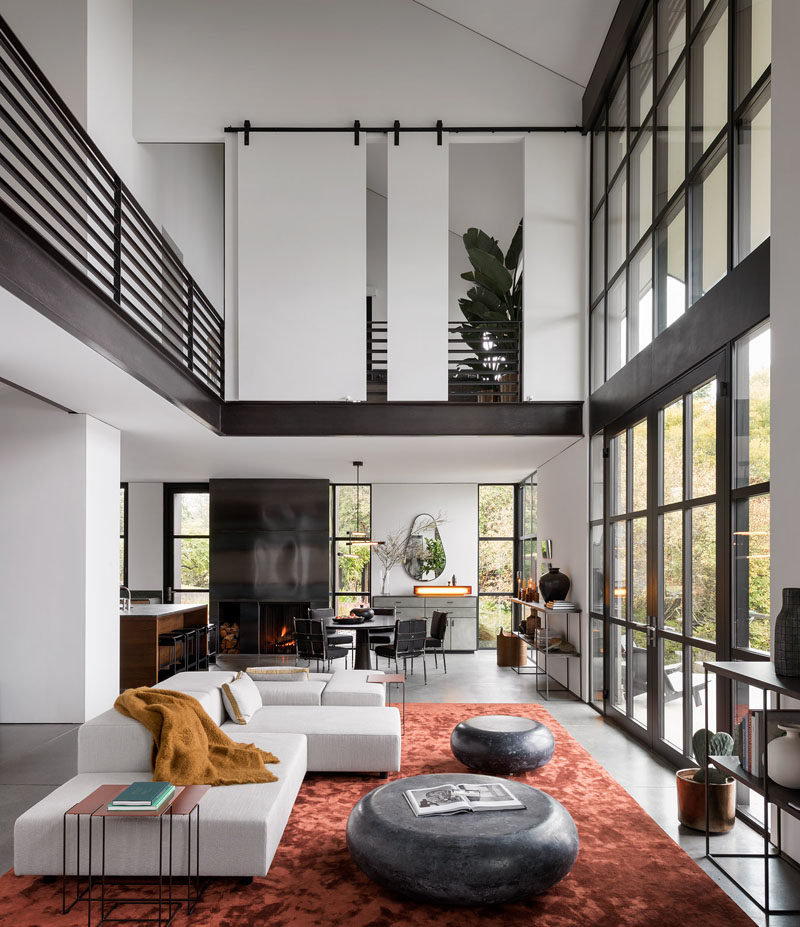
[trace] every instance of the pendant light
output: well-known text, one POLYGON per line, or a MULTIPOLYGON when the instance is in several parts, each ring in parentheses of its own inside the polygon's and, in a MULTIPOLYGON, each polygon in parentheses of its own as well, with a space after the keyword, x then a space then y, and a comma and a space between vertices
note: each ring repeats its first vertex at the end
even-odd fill
POLYGON ((383 541, 368 540, 366 532, 362 530, 362 525, 360 517, 360 469, 363 465, 363 461, 353 461, 353 465, 356 469, 356 506, 355 531, 348 531, 348 537, 347 546, 351 547, 355 545, 368 546, 378 546, 383 544, 383 541))

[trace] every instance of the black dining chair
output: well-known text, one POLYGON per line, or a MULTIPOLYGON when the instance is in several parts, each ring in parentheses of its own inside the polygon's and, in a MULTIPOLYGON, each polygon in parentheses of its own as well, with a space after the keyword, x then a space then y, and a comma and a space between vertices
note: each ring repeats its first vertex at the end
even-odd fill
POLYGON ((438 668, 437 653, 441 652, 443 659, 444 672, 447 673, 445 652, 443 643, 446 632, 448 612, 434 611, 432 615, 430 631, 430 635, 426 638, 425 645, 426 652, 433 652, 435 663, 435 667, 438 668))
MULTIPOLYGON (((335 647, 347 649, 354 652, 354 637, 352 634, 342 633, 335 629, 329 626, 325 626, 329 644, 335 647)), ((321 620, 333 618, 336 614, 334 608, 308 608, 308 618, 314 620, 321 620)), ((345 657, 345 669, 347 669, 347 661, 345 657)))
POLYGON ((376 646, 375 651, 377 656, 384 656, 395 661, 395 671, 398 672, 398 662, 402 660, 405 674, 407 660, 412 660, 411 671, 413 676, 413 662, 415 657, 422 658, 425 684, 427 684, 427 675, 425 659, 425 643, 427 635, 427 626, 424 618, 416 618, 414 619, 397 619, 395 623, 394 642, 388 645, 384 644, 376 646))
POLYGON ((310 664, 312 660, 316 661, 317 673, 321 662, 324 670, 326 662, 329 670, 333 660, 342 658, 346 660, 348 651, 343 648, 332 646, 323 621, 319 619, 302 619, 294 618, 294 625, 296 652, 297 659, 304 660, 310 664))
MULTIPOLYGON (((391 644, 393 640, 394 630, 386 631, 382 630, 378 632, 369 632, 369 638, 370 648, 373 649, 378 645, 387 644, 391 644)), ((396 621, 396 609, 393 607, 377 607, 373 609, 374 616, 384 618, 389 617, 396 621)))

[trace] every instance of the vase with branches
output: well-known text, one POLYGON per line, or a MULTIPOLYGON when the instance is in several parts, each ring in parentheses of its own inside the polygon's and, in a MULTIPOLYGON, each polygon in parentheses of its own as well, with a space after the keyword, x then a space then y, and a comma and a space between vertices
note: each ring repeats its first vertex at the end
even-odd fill
POLYGON ((389 595, 389 579, 392 569, 404 559, 409 533, 403 529, 398 529, 390 533, 386 534, 383 543, 372 550, 379 561, 382 569, 381 590, 381 595, 389 595))

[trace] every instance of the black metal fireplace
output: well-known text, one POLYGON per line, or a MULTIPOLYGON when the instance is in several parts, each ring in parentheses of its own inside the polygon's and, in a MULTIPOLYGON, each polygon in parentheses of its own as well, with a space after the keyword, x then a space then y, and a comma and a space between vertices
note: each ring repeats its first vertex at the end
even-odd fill
POLYGON ((292 602, 268 602, 253 600, 225 600, 217 602, 218 617, 221 625, 226 623, 239 626, 238 651, 242 653, 263 654, 280 654, 293 652, 294 644, 294 626, 293 621, 295 617, 307 617, 308 609, 311 605, 310 601, 292 602))

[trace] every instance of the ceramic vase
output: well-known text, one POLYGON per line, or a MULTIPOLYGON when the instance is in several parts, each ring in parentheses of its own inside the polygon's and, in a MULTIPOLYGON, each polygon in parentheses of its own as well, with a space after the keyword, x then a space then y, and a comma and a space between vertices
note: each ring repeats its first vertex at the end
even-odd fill
POLYGON ((560 572, 559 568, 550 566, 549 571, 540 577, 538 585, 545 602, 556 600, 562 600, 566 598, 571 584, 568 576, 560 572))
POLYGON ((776 618, 774 629, 774 659, 775 671, 778 675, 796 677, 800 676, 800 588, 784 588, 782 592, 783 598, 781 609, 776 618))
POLYGON ((767 755, 769 778, 778 784, 787 788, 800 788, 800 724, 787 724, 778 724, 779 729, 786 732, 785 736, 775 738, 768 744, 767 755))

